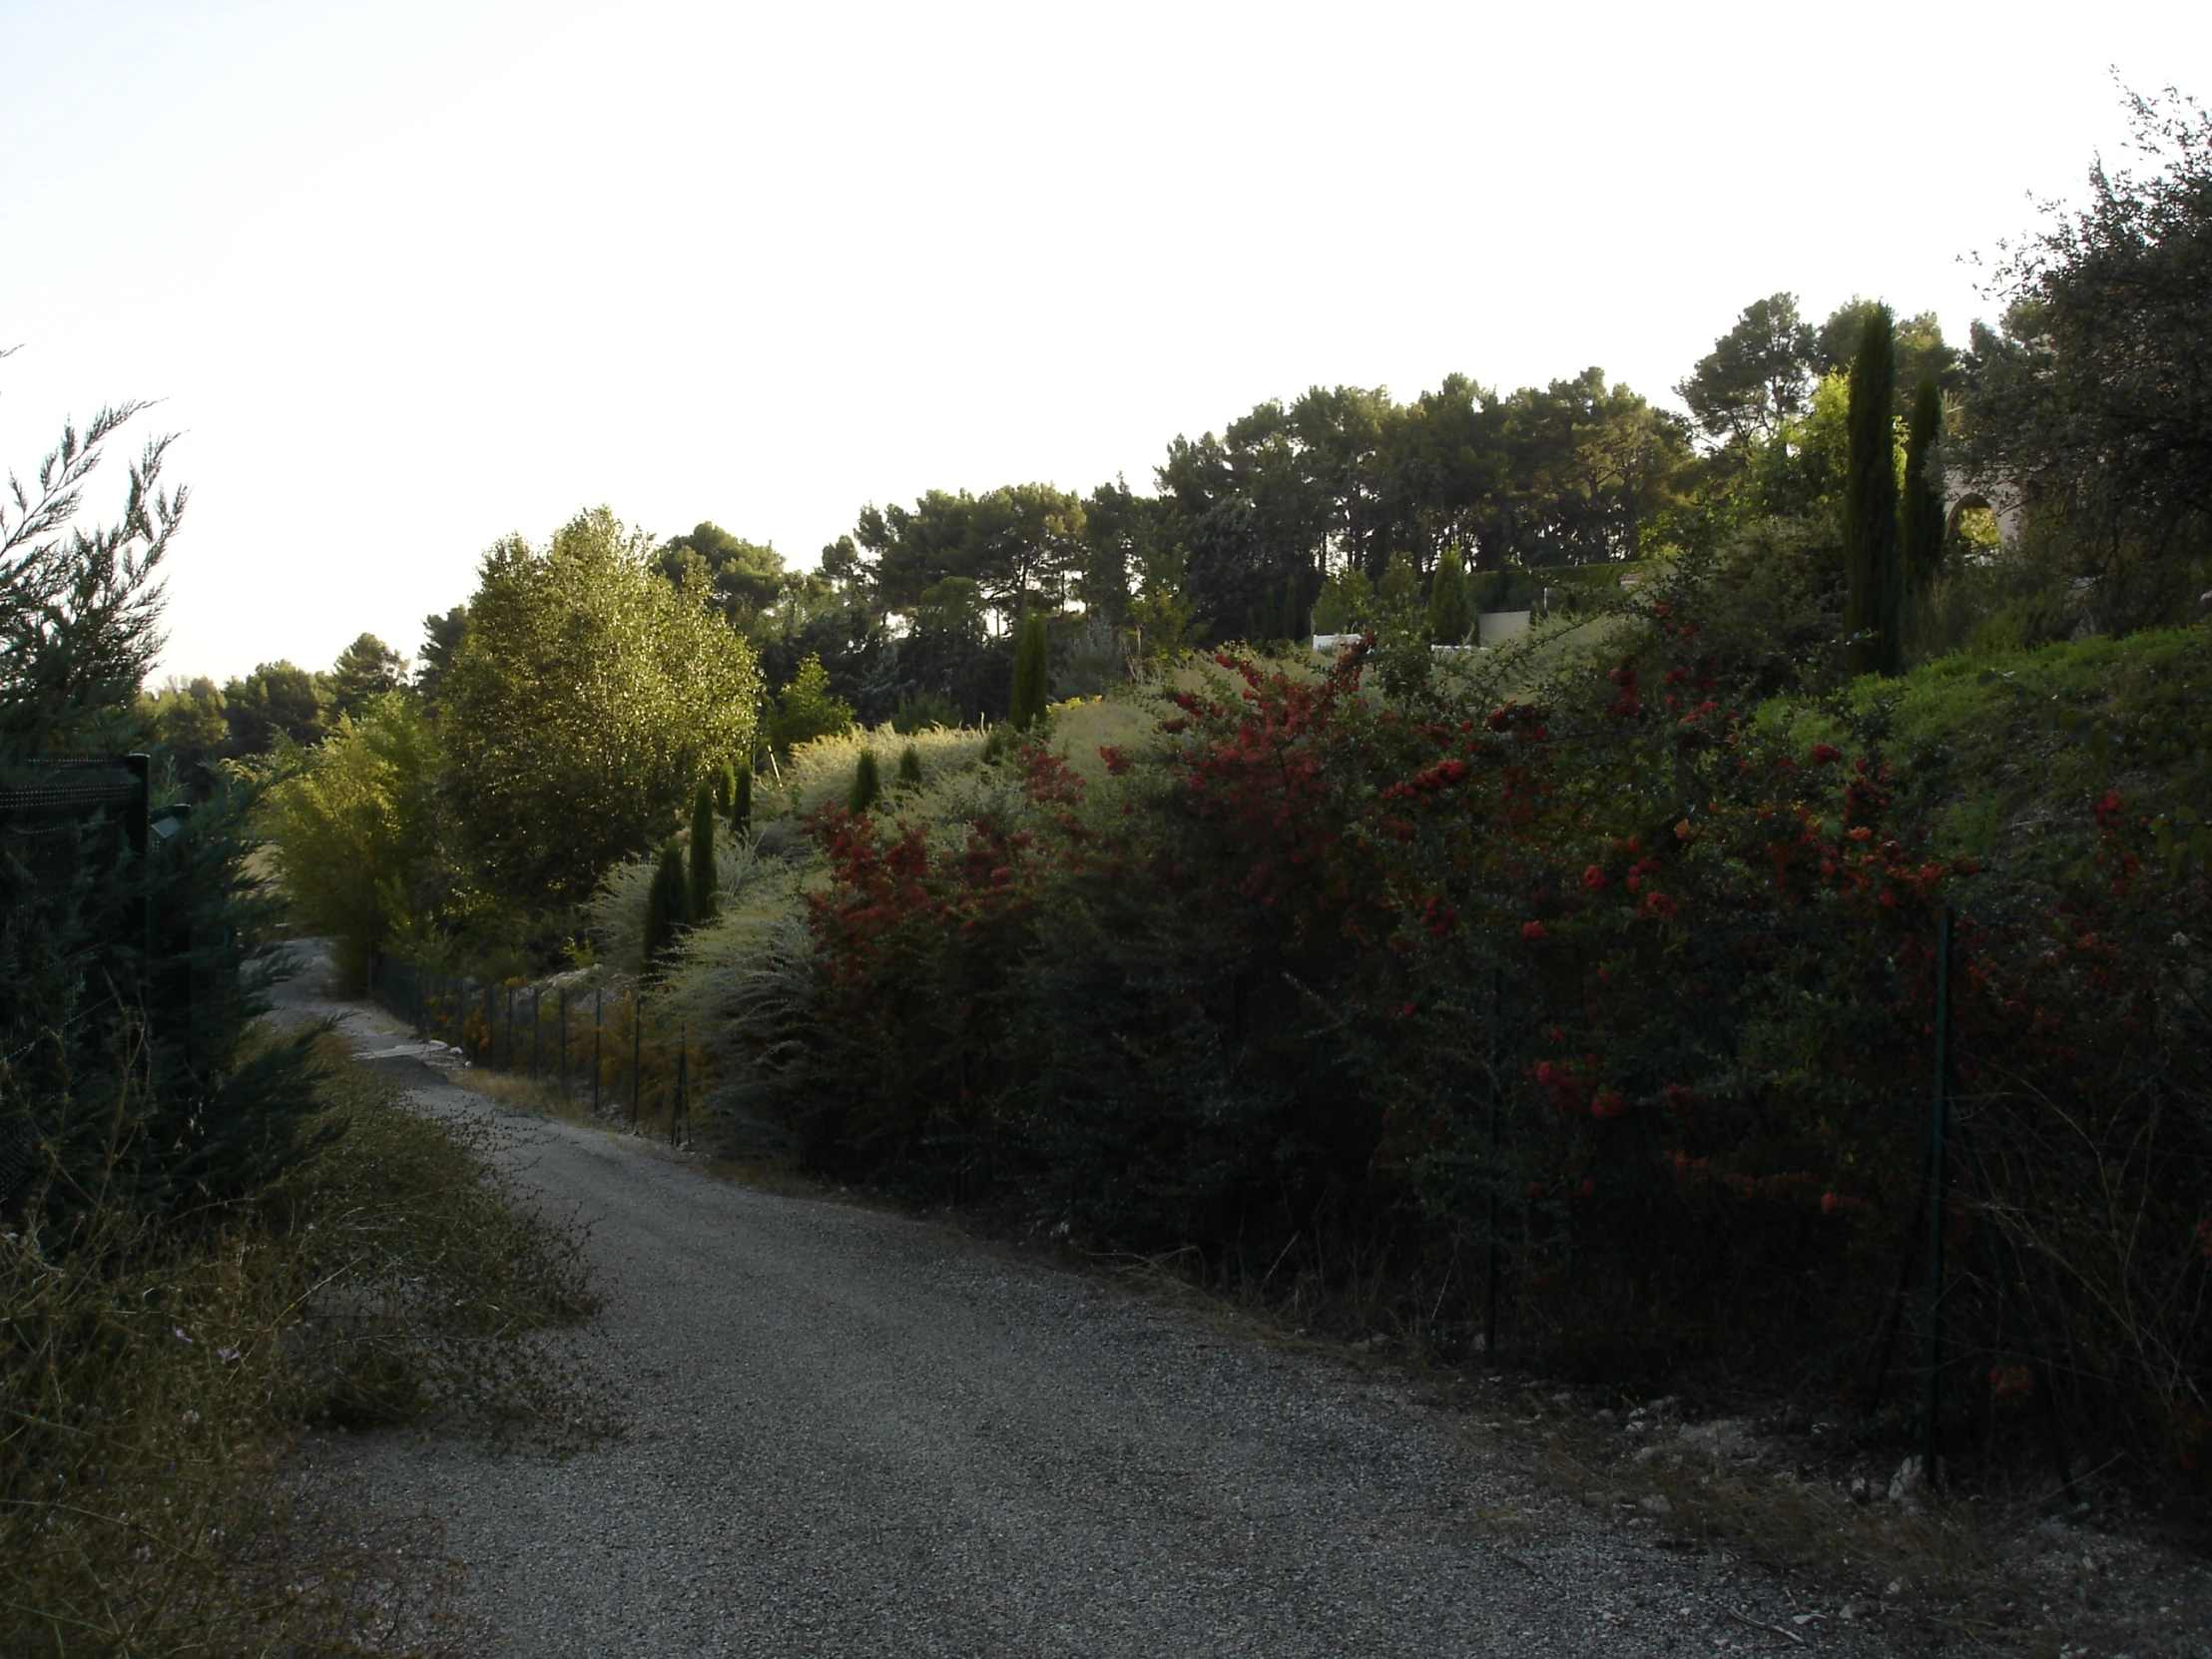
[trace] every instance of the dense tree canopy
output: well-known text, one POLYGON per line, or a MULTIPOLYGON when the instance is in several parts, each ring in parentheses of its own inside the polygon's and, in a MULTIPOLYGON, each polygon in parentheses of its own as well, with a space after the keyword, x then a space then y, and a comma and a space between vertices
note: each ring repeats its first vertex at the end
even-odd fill
POLYGON ((577 516, 540 549, 513 535, 486 553, 465 636, 442 682, 440 736, 448 755, 448 797, 461 856, 484 889, 531 903, 580 898, 615 860, 652 845, 702 777, 753 750, 761 685, 753 651, 701 597, 664 581, 646 539, 601 508, 577 516))
POLYGON ((2089 203, 2012 248, 1996 276, 2010 303, 1998 328, 1976 325, 1964 365, 1965 399, 1958 453, 1974 478, 2008 487, 2086 573, 2116 577, 2148 612, 2189 597, 2186 573, 2212 551, 2212 116, 2172 94, 2164 100, 2132 98, 2135 147, 2156 169, 2142 174, 2094 168, 2089 203))

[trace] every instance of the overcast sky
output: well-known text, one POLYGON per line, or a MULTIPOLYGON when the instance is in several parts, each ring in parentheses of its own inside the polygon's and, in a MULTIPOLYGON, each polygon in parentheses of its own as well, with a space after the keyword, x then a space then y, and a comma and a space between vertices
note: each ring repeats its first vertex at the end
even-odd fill
POLYGON ((1080 490, 1120 473, 1145 488, 1167 442, 1318 382, 1381 385, 1408 397, 1457 369, 1503 389, 1599 366, 1661 399, 1751 297, 1788 287, 1815 319, 1856 292, 1938 313, 1954 338, 1990 307, 1961 259, 2037 222, 2032 196, 2078 198, 2093 154, 2120 160, 2126 124, 2112 82, 2212 95, 2212 5, 690 5, 639 0, 386 0, 374 5, 0 0, 0 153, 9 219, 1 261, 0 457, 27 472, 63 417, 121 397, 153 397, 196 497, 171 570, 167 672, 227 676, 279 656, 320 668, 364 628, 411 651, 424 614, 466 599, 480 551, 508 529, 539 537, 587 503, 668 535, 706 517, 807 563, 869 502, 1039 478, 1080 490))

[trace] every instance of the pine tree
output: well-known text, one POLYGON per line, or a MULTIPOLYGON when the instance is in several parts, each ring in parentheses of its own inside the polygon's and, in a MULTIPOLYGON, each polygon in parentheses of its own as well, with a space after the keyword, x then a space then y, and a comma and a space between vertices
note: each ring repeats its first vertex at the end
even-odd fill
POLYGON ((909 743, 902 749, 896 772, 896 787, 901 790, 918 790, 922 785, 923 777, 917 749, 909 743))
POLYGON ((715 850, 715 806, 711 786, 703 781, 697 788, 693 807, 688 864, 688 895, 690 918, 696 925, 713 920, 717 907, 719 886, 715 850))
POLYGON ((1025 618, 1014 661, 1008 724, 1016 732, 1027 732, 1043 719, 1048 696, 1049 643, 1045 618, 1039 613, 1031 612, 1025 618))
POLYGON ((753 775, 750 765, 740 764, 733 769, 728 814, 730 826, 734 835, 742 838, 750 832, 752 813, 753 775))
POLYGON ((1448 546, 1439 555, 1432 579, 1426 619, 1431 643, 1454 646, 1464 642, 1473 625, 1473 621, 1463 564, 1458 549, 1448 546))
POLYGON ((1903 591, 1899 561, 1899 512, 1894 433, 1895 357, 1893 318, 1887 306, 1872 305, 1848 378, 1847 461, 1843 508, 1846 579, 1845 630, 1850 641, 1846 658, 1853 673, 1894 674, 1899 666, 1899 625, 1903 591))
POLYGON ((1918 385, 1908 431, 1902 515, 1903 576, 1908 594, 1926 593, 1942 561, 1945 530, 1941 479, 1936 469, 1942 422, 1941 396, 1936 380, 1931 375, 1918 385))
POLYGON ((865 814, 874 806, 881 792, 878 766, 872 749, 863 749, 858 760, 846 804, 846 811, 853 816, 865 814))
POLYGON ((650 974, 671 950, 681 929, 689 921, 688 888, 681 849, 673 839, 664 844, 647 896, 642 941, 643 969, 650 974))

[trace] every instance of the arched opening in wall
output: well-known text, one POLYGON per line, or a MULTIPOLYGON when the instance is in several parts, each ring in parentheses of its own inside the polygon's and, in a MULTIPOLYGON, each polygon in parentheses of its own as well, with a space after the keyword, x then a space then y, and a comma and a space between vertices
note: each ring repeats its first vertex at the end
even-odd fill
POLYGON ((1980 562, 1995 554, 2001 543, 2000 529, 1994 510, 1985 496, 1970 492, 1959 497, 1951 504, 1946 519, 1946 542, 1970 561, 1980 562))

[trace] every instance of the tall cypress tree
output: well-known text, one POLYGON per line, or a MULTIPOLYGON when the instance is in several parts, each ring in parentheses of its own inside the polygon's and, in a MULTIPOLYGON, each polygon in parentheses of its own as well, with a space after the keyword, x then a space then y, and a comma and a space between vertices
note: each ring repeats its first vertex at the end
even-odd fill
POLYGON ((1945 531, 1941 480, 1936 468, 1942 420, 1941 398, 1936 380, 1932 375, 1919 382, 1909 425, 1901 525, 1904 581, 1908 594, 1926 593, 1938 569, 1942 558, 1945 531))
POLYGON ((643 969, 650 974, 673 947, 680 929, 689 921, 689 893, 682 853, 673 838, 664 844, 647 894, 642 943, 643 969))
POLYGON ((1030 612, 1025 617, 1013 667, 1008 725, 1017 732, 1028 731, 1042 721, 1048 697, 1049 644, 1045 620, 1040 613, 1030 612))
POLYGON ((897 767, 895 778, 895 786, 902 791, 919 790, 924 780, 916 746, 908 743, 902 750, 897 767))
POLYGON ((847 798, 846 809, 854 817, 867 812, 873 807, 881 792, 878 764, 872 749, 863 749, 860 754, 847 798))
POLYGON ((1843 513, 1846 576, 1845 629, 1850 639, 1846 658, 1853 673, 1895 674, 1899 665, 1899 626, 1903 592, 1899 553, 1900 528, 1894 433, 1895 355, 1893 318, 1887 305, 1872 305, 1848 378, 1847 461, 1843 513))
POLYGON ((741 838, 749 833, 752 814, 753 774, 750 765, 738 764, 732 770, 730 799, 728 810, 729 821, 733 834, 741 838))
POLYGON ((688 865, 688 894, 690 917, 695 924, 712 920, 717 908, 719 887, 715 853, 715 806, 711 786, 704 781, 697 787, 693 806, 688 865))
POLYGON ((1461 555, 1456 547, 1447 547, 1439 554, 1432 578, 1426 621, 1431 643, 1452 646, 1462 644, 1474 625, 1461 555))

